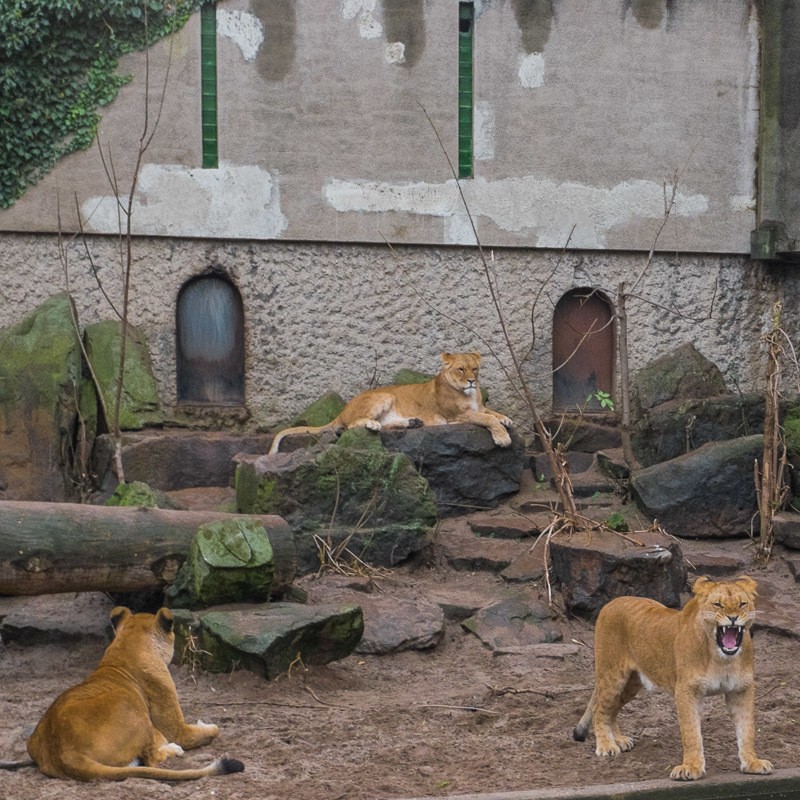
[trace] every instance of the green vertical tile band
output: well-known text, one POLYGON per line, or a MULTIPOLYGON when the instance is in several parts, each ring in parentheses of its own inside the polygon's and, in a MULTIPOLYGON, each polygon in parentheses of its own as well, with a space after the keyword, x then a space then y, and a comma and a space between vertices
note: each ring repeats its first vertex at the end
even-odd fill
POLYGON ((472 177, 473 173, 473 52, 474 2, 460 2, 459 7, 459 54, 458 77, 458 173, 460 178, 472 177))
POLYGON ((201 7, 201 113, 202 135, 202 168, 218 168, 217 91, 216 15, 216 2, 208 2, 201 7))

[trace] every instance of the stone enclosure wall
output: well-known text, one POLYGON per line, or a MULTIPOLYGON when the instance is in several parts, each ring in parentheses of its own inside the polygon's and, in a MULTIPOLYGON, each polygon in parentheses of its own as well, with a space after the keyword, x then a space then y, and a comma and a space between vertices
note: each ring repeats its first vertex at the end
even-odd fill
MULTIPOLYGON (((225 0, 216 4, 219 163, 204 170, 200 132, 200 19, 197 13, 173 39, 150 48, 152 94, 170 65, 161 124, 146 157, 133 205, 134 263, 131 318, 146 333, 162 401, 169 410, 177 404, 175 307, 181 287, 200 274, 227 276, 241 295, 244 311, 245 402, 255 424, 267 427, 287 418, 330 388, 346 396, 391 378, 400 366, 435 372, 441 350, 478 349, 486 358, 483 382, 493 405, 526 422, 521 400, 491 352, 510 365, 469 219, 446 158, 457 163, 459 4, 453 0, 345 0, 335 3, 225 0)), ((748 0, 716 0, 706 3, 624 0, 474 3, 472 175, 460 182, 500 297, 509 334, 524 359, 525 376, 545 408, 552 398, 552 310, 563 294, 575 289, 596 289, 613 305, 619 282, 636 283, 663 222, 666 201, 675 200, 654 257, 629 303, 632 370, 688 340, 721 368, 731 388, 758 389, 762 374, 760 338, 778 293, 797 298, 800 269, 749 260, 750 234, 759 224, 756 161, 759 143, 759 7, 748 0)), ((96 151, 92 149, 67 157, 10 209, 0 210, 0 327, 14 323, 68 283, 83 325, 114 316, 93 275, 87 249, 112 300, 120 299, 116 204, 96 151), (67 241, 68 277, 57 254, 58 219, 64 232, 87 231, 88 247, 78 238, 67 241)), ((142 54, 132 54, 123 65, 135 78, 103 112, 99 135, 127 192, 146 95, 142 54)), ((797 338, 799 322, 787 315, 790 334, 797 338)))

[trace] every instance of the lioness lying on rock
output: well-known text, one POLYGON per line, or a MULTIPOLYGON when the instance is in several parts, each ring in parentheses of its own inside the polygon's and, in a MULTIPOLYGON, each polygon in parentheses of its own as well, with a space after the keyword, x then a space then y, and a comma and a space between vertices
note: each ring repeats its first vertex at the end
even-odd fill
POLYGON ((158 766, 169 757, 210 743, 220 733, 217 726, 199 721, 195 725, 185 723, 168 665, 174 652, 173 617, 165 607, 156 614, 132 614, 128 608, 116 607, 110 612, 115 635, 96 669, 80 684, 64 691, 47 710, 28 741, 28 750, 33 762, 0 762, 0 767, 8 769, 34 765, 50 777, 83 780, 123 780, 130 777, 177 781, 244 771, 242 762, 220 757, 204 768, 181 770, 163 768, 158 766))

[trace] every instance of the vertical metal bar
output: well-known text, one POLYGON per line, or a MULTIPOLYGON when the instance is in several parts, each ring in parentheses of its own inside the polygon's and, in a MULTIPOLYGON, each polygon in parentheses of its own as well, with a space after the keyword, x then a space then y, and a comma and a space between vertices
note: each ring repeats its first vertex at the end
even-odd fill
POLYGON ((217 81, 216 20, 216 2, 211 1, 201 6, 201 120, 202 142, 202 168, 218 168, 217 81))
POLYGON ((459 9, 458 118, 458 173, 460 178, 468 178, 473 176, 473 54, 474 32, 474 2, 459 2, 459 9))

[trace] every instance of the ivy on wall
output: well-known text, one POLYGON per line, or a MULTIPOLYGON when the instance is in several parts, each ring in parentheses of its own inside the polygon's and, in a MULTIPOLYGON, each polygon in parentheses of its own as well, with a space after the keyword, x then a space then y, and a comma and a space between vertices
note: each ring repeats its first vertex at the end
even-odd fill
POLYGON ((118 73, 118 58, 127 52, 142 49, 182 26, 203 0, 29 0, 3 0, 0 4, 0 207, 9 207, 34 183, 47 173, 62 156, 89 147, 95 136, 99 119, 98 108, 112 101, 131 76, 118 73))

